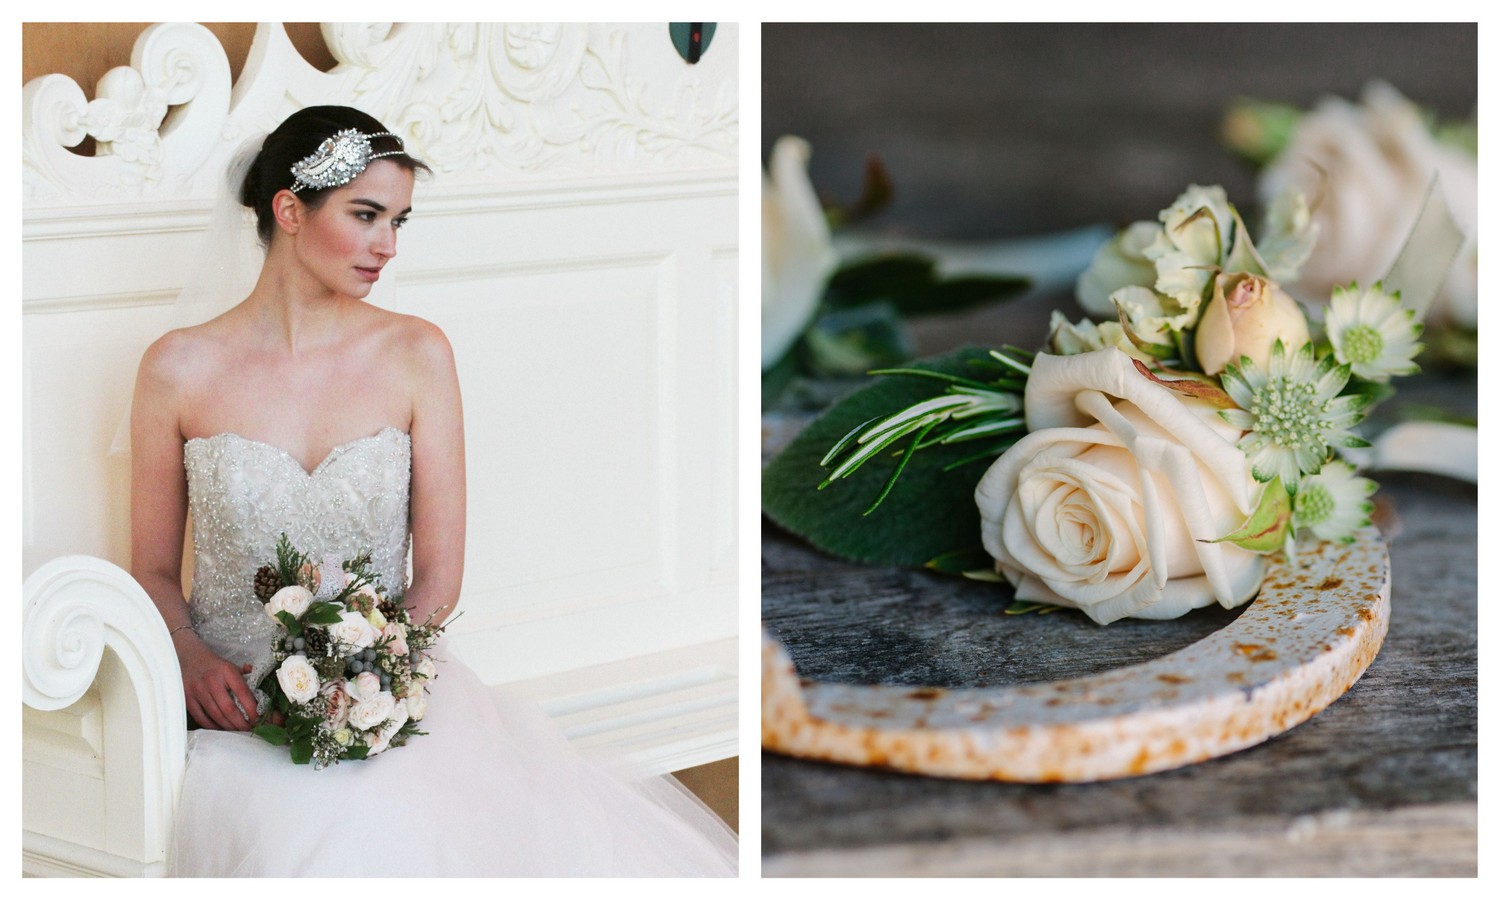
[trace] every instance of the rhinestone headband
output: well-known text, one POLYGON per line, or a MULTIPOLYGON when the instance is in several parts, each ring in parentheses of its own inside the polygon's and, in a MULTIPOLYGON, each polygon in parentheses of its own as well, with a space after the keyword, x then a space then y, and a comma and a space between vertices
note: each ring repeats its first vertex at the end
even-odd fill
POLYGON ((314 153, 293 165, 290 170, 295 182, 289 189, 295 193, 303 188, 323 189, 337 187, 347 184, 364 171, 371 160, 404 154, 404 145, 399 137, 388 132, 367 135, 353 128, 340 131, 323 141, 314 153), (397 142, 399 149, 376 153, 372 152, 371 139, 388 136, 397 142))

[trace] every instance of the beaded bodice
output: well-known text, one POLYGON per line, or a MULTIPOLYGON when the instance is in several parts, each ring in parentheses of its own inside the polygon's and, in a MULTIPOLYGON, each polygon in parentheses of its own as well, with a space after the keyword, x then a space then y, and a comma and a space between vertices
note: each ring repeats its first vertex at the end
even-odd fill
POLYGON ((404 586, 409 537, 410 437, 390 426, 376 434, 338 446, 310 473, 289 453, 271 445, 229 433, 186 441, 184 452, 195 559, 190 608, 194 628, 213 648, 232 661, 257 665, 250 684, 256 684, 267 656, 274 627, 252 589, 257 568, 274 563, 277 540, 283 532, 297 549, 318 560, 331 556, 340 562, 368 549, 374 570, 385 586, 399 592, 404 586))

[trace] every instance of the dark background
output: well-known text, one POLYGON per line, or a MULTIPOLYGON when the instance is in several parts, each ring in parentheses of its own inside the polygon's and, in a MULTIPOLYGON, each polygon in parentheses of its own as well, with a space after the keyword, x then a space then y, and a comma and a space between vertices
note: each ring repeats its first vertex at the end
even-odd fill
POLYGON ((1190 183, 1221 184, 1242 207, 1254 205, 1254 171, 1219 144, 1218 130, 1227 105, 1241 95, 1308 107, 1326 93, 1354 100, 1367 80, 1382 77, 1409 98, 1452 120, 1468 118, 1477 101, 1477 26, 1473 24, 1000 24, 964 25, 766 24, 762 28, 762 158, 780 134, 804 136, 813 145, 811 176, 816 187, 848 203, 856 195, 865 154, 876 152, 885 160, 897 187, 896 203, 873 224, 885 231, 928 237, 1007 237, 1101 222, 1116 224, 1153 217, 1190 183))

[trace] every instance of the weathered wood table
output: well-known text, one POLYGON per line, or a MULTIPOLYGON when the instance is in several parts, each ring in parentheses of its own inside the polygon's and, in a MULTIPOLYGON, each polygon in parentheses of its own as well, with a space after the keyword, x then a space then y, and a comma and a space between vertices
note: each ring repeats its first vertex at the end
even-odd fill
MULTIPOLYGON (((1033 785, 944 780, 796 760, 766 753, 761 771, 764 875, 1474 875, 1477 870, 1476 494, 1472 486, 1431 476, 1384 474, 1379 499, 1393 567, 1392 618, 1385 646, 1364 677, 1341 699, 1308 722, 1266 743, 1224 758, 1163 774, 1094 784, 1033 785)), ((1171 622, 1121 621, 1102 628, 1076 612, 1005 616, 1009 588, 908 570, 854 565, 829 558, 768 523, 763 532, 763 618, 804 677, 819 681, 949 686, 1037 682, 1090 674, 1172 653, 1231 621, 1236 613, 1210 608, 1171 622)), ((1411 393, 1473 402, 1472 380, 1430 378, 1411 393)))

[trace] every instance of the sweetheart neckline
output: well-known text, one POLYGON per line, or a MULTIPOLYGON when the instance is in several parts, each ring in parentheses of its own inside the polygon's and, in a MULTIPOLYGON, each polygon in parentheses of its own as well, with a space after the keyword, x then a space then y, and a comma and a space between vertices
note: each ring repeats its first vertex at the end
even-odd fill
POLYGON ((221 438, 233 438, 243 443, 259 446, 275 451, 292 463, 305 476, 309 478, 315 477, 329 464, 353 446, 381 438, 388 432, 393 432, 410 440, 410 433, 395 426, 385 426, 375 433, 350 440, 332 447, 321 461, 311 470, 307 470, 299 459, 289 451, 269 442, 245 437, 231 431, 223 431, 210 436, 189 438, 184 442, 184 448, 195 442, 207 442, 221 438))

